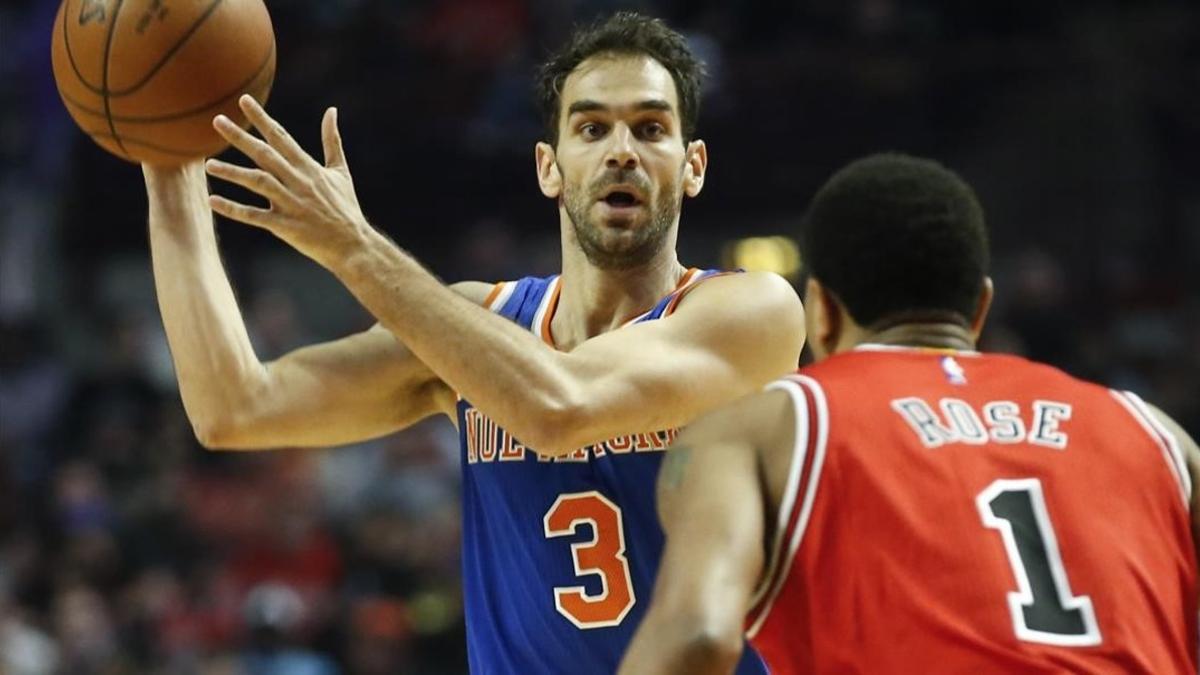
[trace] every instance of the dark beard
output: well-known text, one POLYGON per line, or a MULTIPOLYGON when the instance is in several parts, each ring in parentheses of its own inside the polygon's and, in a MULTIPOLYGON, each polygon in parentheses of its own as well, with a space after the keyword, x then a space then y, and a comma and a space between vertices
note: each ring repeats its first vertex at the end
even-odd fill
POLYGON ((597 268, 616 271, 632 269, 644 265, 662 250, 671 227, 678 217, 681 199, 676 185, 666 185, 650 206, 650 219, 646 226, 632 232, 632 238, 615 244, 605 240, 605 228, 588 218, 588 211, 596 202, 597 197, 607 186, 623 183, 631 183, 648 192, 648 186, 645 181, 623 171, 614 171, 602 176, 591 184, 588 189, 576 191, 564 185, 564 206, 574 228, 577 241, 589 262, 597 268))

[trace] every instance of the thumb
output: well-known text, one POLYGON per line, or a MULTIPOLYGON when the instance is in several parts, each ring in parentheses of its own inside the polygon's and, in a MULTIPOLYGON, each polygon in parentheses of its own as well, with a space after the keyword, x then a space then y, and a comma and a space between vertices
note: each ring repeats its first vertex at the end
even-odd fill
POLYGON ((348 170, 341 137, 337 125, 337 107, 330 107, 326 112, 322 121, 322 140, 326 167, 348 170))

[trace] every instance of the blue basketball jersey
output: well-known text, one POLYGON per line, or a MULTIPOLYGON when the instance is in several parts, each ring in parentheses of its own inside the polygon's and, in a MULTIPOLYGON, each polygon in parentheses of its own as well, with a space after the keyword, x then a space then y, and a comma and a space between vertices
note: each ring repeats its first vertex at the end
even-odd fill
MULTIPOLYGON (((664 452, 677 430, 637 431, 554 458, 542 457, 492 422, 483 411, 460 399, 457 409, 463 471, 463 572, 469 659, 473 673, 552 674, 614 673, 649 603, 664 541, 655 509, 655 483, 664 452)), ((486 303, 489 308, 527 328, 552 345, 549 328, 558 300, 561 280, 557 276, 498 283, 486 303)), ((715 272, 691 269, 673 292, 631 323, 656 320, 671 313, 687 289, 715 272)), ((765 673, 760 660, 747 646, 738 674, 765 673)))

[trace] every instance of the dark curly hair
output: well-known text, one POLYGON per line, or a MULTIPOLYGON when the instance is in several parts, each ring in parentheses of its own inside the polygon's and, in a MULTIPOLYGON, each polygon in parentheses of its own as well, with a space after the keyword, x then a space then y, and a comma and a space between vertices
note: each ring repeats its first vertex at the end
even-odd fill
POLYGON ((952 320, 968 325, 975 312, 989 264, 988 242, 983 210, 972 188, 953 172, 934 161, 896 153, 884 153, 860 159, 839 170, 819 189, 809 208, 802 227, 801 248, 810 273, 838 297, 857 324, 877 330, 902 321, 952 320))
POLYGON ((690 50, 684 37, 660 20, 633 12, 623 11, 575 31, 567 43, 540 67, 536 94, 546 127, 546 140, 553 145, 557 145, 563 83, 581 62, 597 54, 622 54, 645 55, 657 61, 671 74, 677 90, 683 139, 685 143, 693 138, 699 113, 701 83, 705 73, 703 65, 690 50))

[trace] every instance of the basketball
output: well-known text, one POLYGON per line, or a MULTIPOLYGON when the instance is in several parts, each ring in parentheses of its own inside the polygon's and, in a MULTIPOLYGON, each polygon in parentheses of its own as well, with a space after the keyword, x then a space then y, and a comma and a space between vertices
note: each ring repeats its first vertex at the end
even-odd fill
POLYGON ((245 119, 237 105, 238 96, 247 93, 264 102, 273 81, 276 61, 275 41, 271 22, 263 0, 63 0, 52 30, 52 65, 58 91, 76 124, 104 149, 126 160, 169 166, 217 153, 227 144, 210 125, 214 116, 222 113, 244 126, 245 119))

